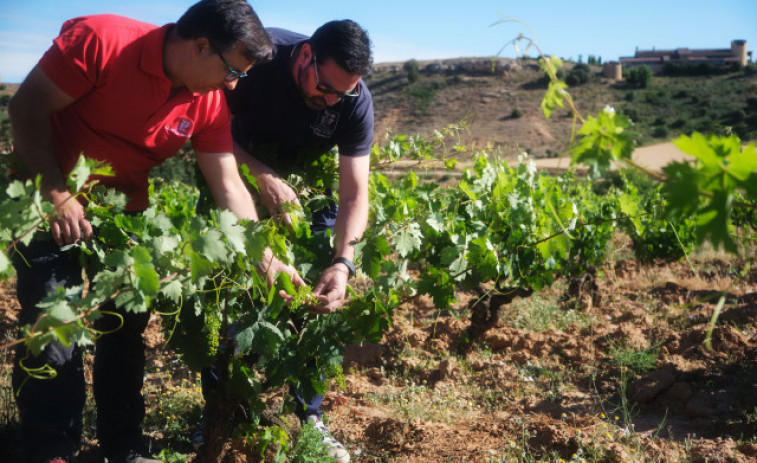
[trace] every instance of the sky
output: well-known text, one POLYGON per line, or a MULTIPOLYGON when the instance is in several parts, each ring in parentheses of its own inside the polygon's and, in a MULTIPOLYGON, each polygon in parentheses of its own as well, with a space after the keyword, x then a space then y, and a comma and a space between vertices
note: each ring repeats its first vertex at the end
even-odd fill
MULTIPOLYGON (((282 27, 309 35, 326 20, 350 18, 367 29, 372 41, 375 62, 401 62, 409 59, 426 60, 463 57, 522 56, 526 44, 522 41, 517 49, 510 43, 521 34, 535 39, 545 54, 575 60, 593 55, 606 62, 633 55, 636 49, 713 48, 729 48, 733 39, 745 39, 757 62, 757 0, 634 0, 630 1, 598 0, 362 0, 250 0, 251 4, 265 26, 282 27), (501 22, 508 17, 516 19, 520 22, 501 22)), ((21 82, 49 46, 65 20, 82 15, 105 13, 119 14, 158 25, 176 21, 195 0, 0 0, 0 81, 14 83, 21 82)), ((537 56, 536 50, 532 47, 527 54, 537 56)))

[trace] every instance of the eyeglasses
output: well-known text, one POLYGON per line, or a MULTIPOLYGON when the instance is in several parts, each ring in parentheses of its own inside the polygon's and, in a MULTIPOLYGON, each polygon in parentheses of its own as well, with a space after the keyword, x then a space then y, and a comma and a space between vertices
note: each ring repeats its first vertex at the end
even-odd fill
POLYGON ((318 72, 317 60, 315 54, 312 54, 312 60, 315 74, 315 88, 320 92, 326 94, 331 94, 335 95, 340 99, 347 97, 358 97, 360 93, 360 84, 359 82, 352 91, 346 92, 339 91, 330 86, 319 81, 318 72))
POLYGON ((247 72, 240 72, 233 69, 224 57, 220 49, 215 44, 211 43, 211 45, 215 51, 219 56, 228 69, 228 72, 224 78, 225 82, 230 83, 234 82, 234 81, 245 77, 248 75, 247 72))

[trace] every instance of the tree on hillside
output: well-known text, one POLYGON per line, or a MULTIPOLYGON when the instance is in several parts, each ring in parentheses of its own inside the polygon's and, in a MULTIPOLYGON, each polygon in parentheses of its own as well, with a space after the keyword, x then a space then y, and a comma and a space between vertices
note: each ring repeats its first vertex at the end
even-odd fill
POLYGON ((630 84, 639 88, 647 88, 651 81, 652 73, 651 68, 647 65, 643 65, 638 67, 630 69, 627 76, 627 80, 630 84))

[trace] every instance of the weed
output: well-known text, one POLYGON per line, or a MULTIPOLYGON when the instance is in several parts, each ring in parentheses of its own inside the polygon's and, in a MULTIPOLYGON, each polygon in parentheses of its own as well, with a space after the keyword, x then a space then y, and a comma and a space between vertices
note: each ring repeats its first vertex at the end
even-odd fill
POLYGON ((654 370, 657 366, 657 360, 659 356, 659 351, 657 347, 645 349, 636 349, 611 345, 609 354, 611 358, 610 363, 623 369, 629 370, 634 375, 639 376, 654 370))
POLYGON ((181 379, 176 386, 176 381, 171 381, 171 375, 158 372, 155 374, 157 382, 145 386, 145 392, 147 407, 147 412, 144 423, 144 427, 146 431, 160 432, 165 439, 189 444, 192 432, 201 419, 201 409, 203 402, 199 380, 199 376, 194 380, 181 379))
POLYGON ((315 429, 312 423, 308 422, 303 428, 298 438, 290 457, 289 461, 293 463, 320 463, 334 460, 328 455, 328 446, 324 443, 322 434, 315 429))
POLYGON ((166 448, 161 450, 157 455, 158 459, 165 463, 186 463, 188 460, 188 455, 173 451, 166 448))

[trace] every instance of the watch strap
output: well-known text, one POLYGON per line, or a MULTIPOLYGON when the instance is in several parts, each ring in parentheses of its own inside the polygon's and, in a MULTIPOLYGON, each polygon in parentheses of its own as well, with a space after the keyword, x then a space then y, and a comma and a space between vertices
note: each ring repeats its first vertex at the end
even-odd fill
POLYGON ((349 277, 354 277, 356 272, 356 268, 354 263, 349 259, 345 257, 337 257, 332 260, 332 265, 339 263, 344 264, 348 269, 349 273, 349 277))

